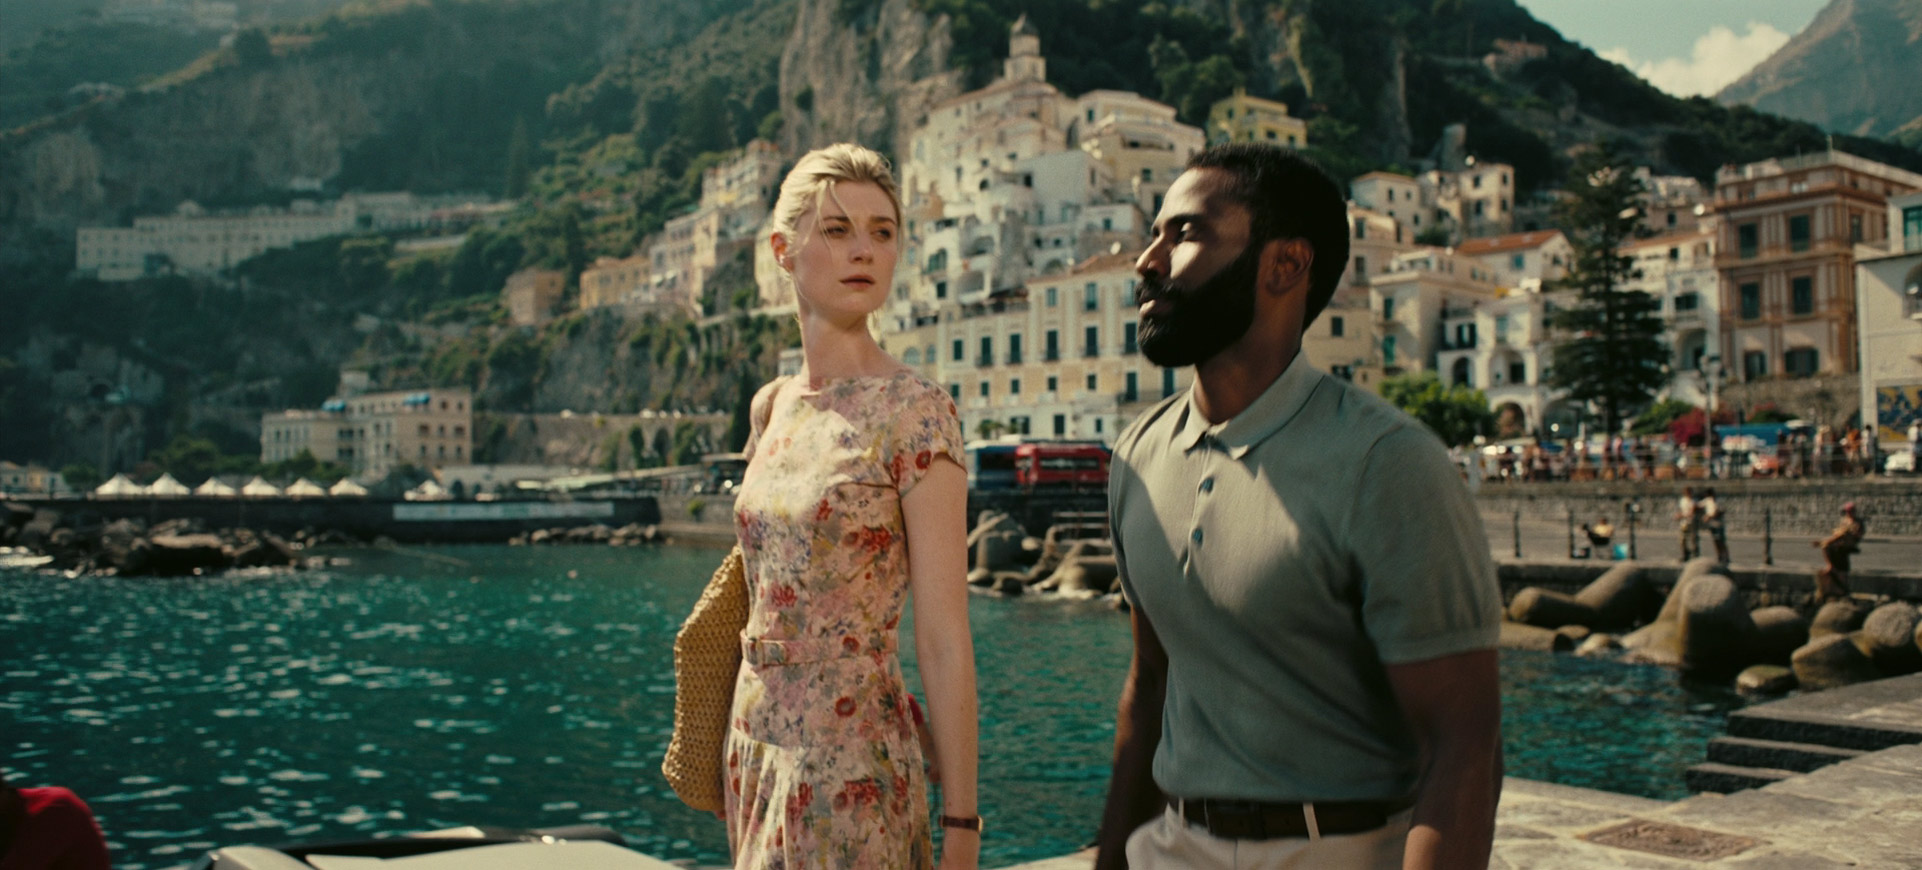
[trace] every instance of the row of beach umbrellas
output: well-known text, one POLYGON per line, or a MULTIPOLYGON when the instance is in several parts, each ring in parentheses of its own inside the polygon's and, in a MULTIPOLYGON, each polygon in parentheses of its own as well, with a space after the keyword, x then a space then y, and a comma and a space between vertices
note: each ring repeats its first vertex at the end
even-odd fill
POLYGON ((189 488, 169 474, 165 474, 151 483, 143 486, 123 474, 117 475, 94 489, 94 496, 101 498, 130 498, 239 497, 257 498, 268 497, 366 497, 370 491, 348 478, 343 478, 330 487, 324 487, 304 477, 282 489, 258 475, 238 487, 212 476, 197 487, 189 488))

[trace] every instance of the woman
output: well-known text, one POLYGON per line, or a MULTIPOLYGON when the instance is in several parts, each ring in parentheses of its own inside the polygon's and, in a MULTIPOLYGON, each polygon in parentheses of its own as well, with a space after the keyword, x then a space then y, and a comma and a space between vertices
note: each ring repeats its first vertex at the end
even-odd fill
POLYGON ((965 487, 959 422, 950 395, 885 354, 868 330, 869 317, 888 299, 899 249, 900 213, 894 182, 883 158, 868 149, 842 143, 807 154, 784 180, 773 217, 772 254, 794 283, 805 367, 762 388, 753 399, 749 462, 736 502, 737 532, 745 559, 750 605, 725 757, 728 836, 737 868, 929 868, 933 865, 923 758, 894 645, 905 596, 913 592, 916 650, 927 698, 934 759, 943 781, 943 868, 975 868, 978 859, 980 820, 976 810, 977 712, 965 575, 965 487))

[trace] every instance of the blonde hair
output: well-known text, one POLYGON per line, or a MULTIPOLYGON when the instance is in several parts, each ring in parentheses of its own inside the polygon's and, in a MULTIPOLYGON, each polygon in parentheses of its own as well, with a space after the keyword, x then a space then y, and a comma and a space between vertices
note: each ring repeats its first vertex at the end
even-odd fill
POLYGON ((800 159, 782 182, 779 196, 773 210, 771 230, 785 237, 792 248, 804 242, 796 237, 801 216, 811 208, 818 211, 822 199, 830 194, 831 188, 838 183, 870 183, 880 188, 887 196, 893 208, 896 224, 901 222, 901 209, 897 186, 886 159, 876 151, 851 143, 838 143, 809 152, 800 159))

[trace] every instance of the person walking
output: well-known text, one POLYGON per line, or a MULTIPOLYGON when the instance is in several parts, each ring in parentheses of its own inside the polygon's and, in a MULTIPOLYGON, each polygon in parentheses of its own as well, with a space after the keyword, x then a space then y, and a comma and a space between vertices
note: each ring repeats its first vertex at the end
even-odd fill
POLYGON ((1114 765, 1100 832, 1097 869, 1291 867, 1398 868, 1481 867, 1489 858, 1502 769, 1496 647, 1502 603, 1480 516, 1440 442, 1427 428, 1364 389, 1318 371, 1300 351, 1304 330, 1328 304, 1347 262, 1348 230, 1342 188, 1309 160, 1273 146, 1238 143, 1198 153, 1168 191, 1137 264, 1141 352, 1158 366, 1196 366, 1194 386, 1141 414, 1117 439, 1108 492, 1116 562, 1133 621, 1134 653, 1119 707, 1114 765))
POLYGON ((1682 495, 1678 500, 1678 505, 1675 517, 1678 523, 1681 557, 1681 561, 1686 562, 1699 555, 1699 540, 1701 510, 1691 486, 1684 486, 1682 495))
POLYGON ((1816 602, 1821 603, 1833 598, 1848 599, 1852 594, 1847 581, 1853 554, 1859 550, 1861 541, 1865 534, 1865 525, 1857 513, 1855 503, 1849 502, 1841 506, 1841 521, 1829 535, 1811 543, 1823 553, 1825 564, 1816 575, 1816 602))
POLYGON ((804 155, 783 183, 773 215, 772 257, 794 284, 804 363, 800 373, 770 382, 752 398, 747 467, 736 498, 736 526, 748 585, 749 614, 723 758, 725 819, 735 867, 744 870, 926 870, 934 865, 924 762, 895 645, 905 599, 912 591, 916 647, 936 765, 942 780, 943 869, 972 870, 977 863, 982 823, 976 804, 977 703, 965 577, 965 480, 960 423, 949 393, 888 356, 869 332, 869 317, 889 298, 899 251, 900 213, 894 180, 883 158, 866 148, 841 143, 804 155))

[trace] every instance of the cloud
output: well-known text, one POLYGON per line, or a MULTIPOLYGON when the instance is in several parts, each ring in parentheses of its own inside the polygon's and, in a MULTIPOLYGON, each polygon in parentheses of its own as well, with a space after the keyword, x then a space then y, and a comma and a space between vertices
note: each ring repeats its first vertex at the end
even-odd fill
POLYGON ((1767 58, 1791 38, 1768 23, 1751 21, 1747 25, 1747 35, 1738 35, 1728 27, 1717 25, 1695 41, 1689 58, 1665 58, 1653 61, 1635 61, 1625 48, 1619 47, 1600 52, 1602 58, 1621 64, 1663 91, 1679 96, 1713 95, 1767 58))

